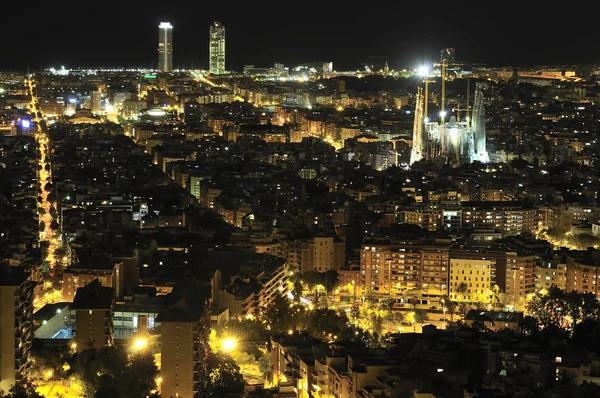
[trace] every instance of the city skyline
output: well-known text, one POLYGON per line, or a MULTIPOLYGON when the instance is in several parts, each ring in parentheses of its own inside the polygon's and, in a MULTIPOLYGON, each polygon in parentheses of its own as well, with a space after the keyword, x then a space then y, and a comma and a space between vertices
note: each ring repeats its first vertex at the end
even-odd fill
POLYGON ((252 3, 180 3, 177 9, 167 2, 46 2, 31 0, 19 8, 14 1, 2 8, 3 54, 0 65, 0 398, 275 398, 457 398, 600 397, 600 58, 595 49, 594 10, 560 11, 547 5, 493 8, 483 3, 410 4, 252 3))
POLYGON ((119 26, 119 29, 89 29, 84 33, 78 27, 70 27, 70 22, 85 17, 67 3, 60 11, 41 3, 11 10, 12 5, 7 5, 10 16, 0 29, 4 37, 13 37, 36 44, 35 51, 26 46, 15 46, 10 57, 3 62, 3 68, 40 68, 64 65, 71 67, 116 66, 157 67, 155 29, 160 21, 170 21, 178 31, 174 50, 174 68, 209 69, 208 28, 215 20, 228 27, 227 69, 240 70, 246 65, 269 66, 276 62, 292 65, 305 62, 332 61, 341 69, 356 69, 370 56, 384 56, 392 69, 415 65, 427 61, 438 60, 440 48, 455 47, 457 60, 499 65, 566 64, 595 62, 600 58, 587 47, 598 35, 585 15, 561 21, 560 28, 553 28, 548 12, 520 10, 518 14, 503 15, 494 13, 480 14, 471 9, 457 10, 450 8, 439 15, 435 10, 405 9, 402 13, 382 12, 380 8, 366 9, 356 13, 323 4, 313 16, 310 10, 298 10, 281 18, 273 18, 259 9, 242 6, 230 11, 225 6, 211 5, 201 8, 201 14, 164 9, 140 8, 130 4, 114 4, 108 1, 97 15, 84 15, 90 26, 119 26), (19 28, 25 19, 37 28, 30 32, 19 28), (56 47, 56 40, 66 40, 68 46, 56 47), (466 29, 453 29, 461 22, 466 29), (56 23, 66 29, 52 29, 56 23), (313 29, 305 29, 308 21, 313 29), (577 32, 569 36, 564 32, 577 32), (77 53, 70 50, 77 47, 77 53))

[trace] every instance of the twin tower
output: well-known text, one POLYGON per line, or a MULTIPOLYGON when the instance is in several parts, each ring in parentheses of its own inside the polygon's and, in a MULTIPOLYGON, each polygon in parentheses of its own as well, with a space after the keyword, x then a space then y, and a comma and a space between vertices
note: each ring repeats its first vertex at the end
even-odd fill
MULTIPOLYGON (((211 74, 225 74, 225 27, 218 22, 215 22, 210 28, 209 45, 209 70, 211 74)), ((173 72, 173 25, 168 22, 161 22, 159 26, 159 37, 158 50, 159 54, 158 65, 159 72, 173 72)))

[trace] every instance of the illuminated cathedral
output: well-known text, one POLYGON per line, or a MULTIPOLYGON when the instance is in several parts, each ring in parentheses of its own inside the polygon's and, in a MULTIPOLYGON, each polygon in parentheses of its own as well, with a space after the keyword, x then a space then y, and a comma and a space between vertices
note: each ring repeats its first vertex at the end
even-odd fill
POLYGON ((413 133, 413 143, 410 164, 421 160, 454 164, 472 163, 476 161, 485 163, 489 161, 486 144, 485 110, 483 104, 483 94, 480 86, 478 86, 475 95, 473 110, 471 120, 467 117, 466 121, 457 121, 453 115, 448 122, 431 122, 424 116, 424 98, 421 88, 417 93, 413 133))

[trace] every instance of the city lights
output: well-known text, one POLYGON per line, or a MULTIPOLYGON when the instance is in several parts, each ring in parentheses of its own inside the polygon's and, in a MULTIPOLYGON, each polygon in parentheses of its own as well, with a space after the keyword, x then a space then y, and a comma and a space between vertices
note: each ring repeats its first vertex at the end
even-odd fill
MULTIPOLYGON (((369 23, 352 25, 352 36, 340 11, 325 20, 326 29, 298 29, 322 18, 316 8, 312 18, 286 13, 275 26, 267 12, 264 20, 226 18, 232 29, 225 50, 225 27, 219 23, 193 24, 175 11, 168 13, 175 23, 141 20, 139 13, 120 7, 119 37, 136 39, 101 42, 105 29, 89 29, 76 36, 39 46, 33 39, 35 58, 16 56, 22 46, 7 47, 10 64, 22 63, 21 69, 0 72, 0 335, 11 341, 0 348, 0 357, 11 359, 0 369, 0 388, 23 382, 26 396, 32 389, 47 398, 96 396, 242 396, 249 389, 305 397, 394 395, 399 379, 425 386, 419 394, 436 394, 438 379, 453 388, 450 392, 481 391, 491 385, 508 395, 594 392, 600 349, 592 340, 600 324, 600 86, 598 64, 583 65, 577 58, 571 64, 527 67, 513 60, 514 53, 525 52, 531 62, 536 54, 527 38, 538 37, 554 22, 540 17, 518 26, 523 48, 511 37, 510 46, 514 51, 499 49, 489 33, 503 38, 511 22, 491 23, 501 12, 484 16, 487 32, 465 41, 459 28, 435 20, 455 20, 447 12, 428 12, 422 40, 413 41, 396 27, 394 13, 367 6, 374 14, 364 21, 376 21, 394 40, 376 40, 369 23), (454 377, 490 367, 486 355, 470 355, 491 350, 504 362, 477 378, 454 377), (414 48, 421 43, 453 42, 463 48, 414 48), (78 68, 97 59, 107 68, 78 68), (504 59, 510 67, 494 67, 491 58, 504 59), (254 31, 268 31, 268 47, 254 31), (535 22, 537 36, 521 32, 535 22), (143 61, 144 68, 118 66, 143 61), (93 43, 92 51, 76 51, 93 43)), ((19 39, 43 23, 42 37, 55 26, 72 26, 78 18, 36 18, 36 23, 19 30, 19 19, 11 20, 19 39)), ((562 49, 551 37, 539 41, 554 49, 543 54, 558 59, 562 49)), ((102 26, 95 12, 86 14, 90 27, 102 26)), ((205 9, 193 3, 184 9, 192 16, 205 9)), ((571 46, 580 45, 582 22, 571 46)))

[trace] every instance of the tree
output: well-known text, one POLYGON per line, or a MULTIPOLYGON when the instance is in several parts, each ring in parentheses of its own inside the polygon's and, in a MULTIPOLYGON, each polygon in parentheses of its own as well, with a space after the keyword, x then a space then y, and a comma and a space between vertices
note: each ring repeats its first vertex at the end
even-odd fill
POLYGON ((52 183, 46 183, 44 187, 44 190, 47 191, 51 191, 53 187, 52 183))
POLYGON ((589 247, 598 247, 600 244, 600 238, 597 237, 590 234, 578 234, 570 237, 569 242, 572 246, 576 246, 578 249, 583 250, 587 249, 589 247))
POLYGON ((424 323, 428 319, 426 310, 418 309, 414 311, 415 316, 414 314, 415 322, 418 323, 424 323))
POLYGON ((465 298, 465 296, 468 291, 468 285, 465 283, 463 282, 459 284, 456 291, 457 291, 457 293, 462 295, 463 301, 465 298))
POLYGON ((307 322, 307 331, 313 336, 318 338, 327 339, 333 336, 339 336, 344 328, 347 328, 348 320, 346 316, 338 315, 334 310, 328 309, 317 309, 308 313, 307 322))
POLYGON ((57 219, 58 218, 58 214, 56 208, 54 207, 50 207, 49 212, 50 215, 53 219, 57 219))
POLYGON ((200 389, 202 397, 221 397, 231 393, 241 393, 244 388, 244 382, 238 366, 230 356, 225 356, 218 353, 210 353, 206 360, 206 364, 207 376, 203 386, 200 389))
POLYGON ((6 395, 3 391, 0 391, 0 397, 5 398, 3 397, 10 398, 45 398, 37 392, 34 385, 29 382, 24 382, 13 385, 6 395))
POLYGON ((123 397, 132 398, 144 398, 148 395, 150 391, 156 389, 156 382, 155 380, 158 375, 158 369, 154 361, 154 355, 150 352, 144 352, 133 356, 130 363, 125 369, 123 373, 116 378, 118 387, 123 397))
POLYGON ((520 328, 523 334, 530 335, 538 332, 539 330, 539 326, 538 322, 536 318, 528 315, 523 318, 521 322, 520 328))
POLYGON ((505 302, 505 294, 500 291, 500 287, 497 285, 492 286, 491 301, 493 305, 494 310, 500 309, 500 311, 503 307, 505 302))
POLYGON ((285 297, 277 295, 269 307, 266 308, 263 314, 263 319, 271 331, 276 334, 284 334, 290 329, 295 330, 297 325, 302 319, 305 312, 304 306, 300 305, 296 305, 291 308, 292 303, 285 297))
POLYGON ((444 304, 444 305, 447 310, 448 315, 449 313, 450 318, 450 322, 453 322, 453 317, 457 307, 457 303, 453 301, 446 295, 447 296, 443 296, 444 304))
POLYGON ((155 379, 158 373, 153 356, 150 352, 142 353, 135 355, 129 360, 124 347, 105 347, 100 349, 89 348, 78 354, 74 366, 74 371, 82 382, 85 396, 116 398, 120 397, 127 398, 143 398, 149 395, 151 390, 156 388, 155 379))
POLYGON ((420 303, 421 293, 418 289, 412 289, 408 294, 408 302, 413 306, 413 310, 416 310, 417 305, 420 303))
POLYGON ((272 365, 270 356, 268 354, 261 356, 258 361, 259 368, 259 372, 261 372, 264 381, 270 383, 273 381, 273 365, 272 365))
POLYGON ((600 303, 596 299, 593 293, 582 293, 574 291, 568 293, 563 290, 556 287, 551 287, 546 294, 536 294, 527 304, 527 310, 529 314, 537 320, 539 326, 542 331, 550 332, 555 331, 560 332, 571 331, 581 322, 590 319, 596 319, 600 312, 600 303))
POLYGON ((300 300, 302 296, 303 289, 302 284, 299 279, 294 282, 292 294, 294 295, 294 298, 295 302, 300 303, 300 300))

